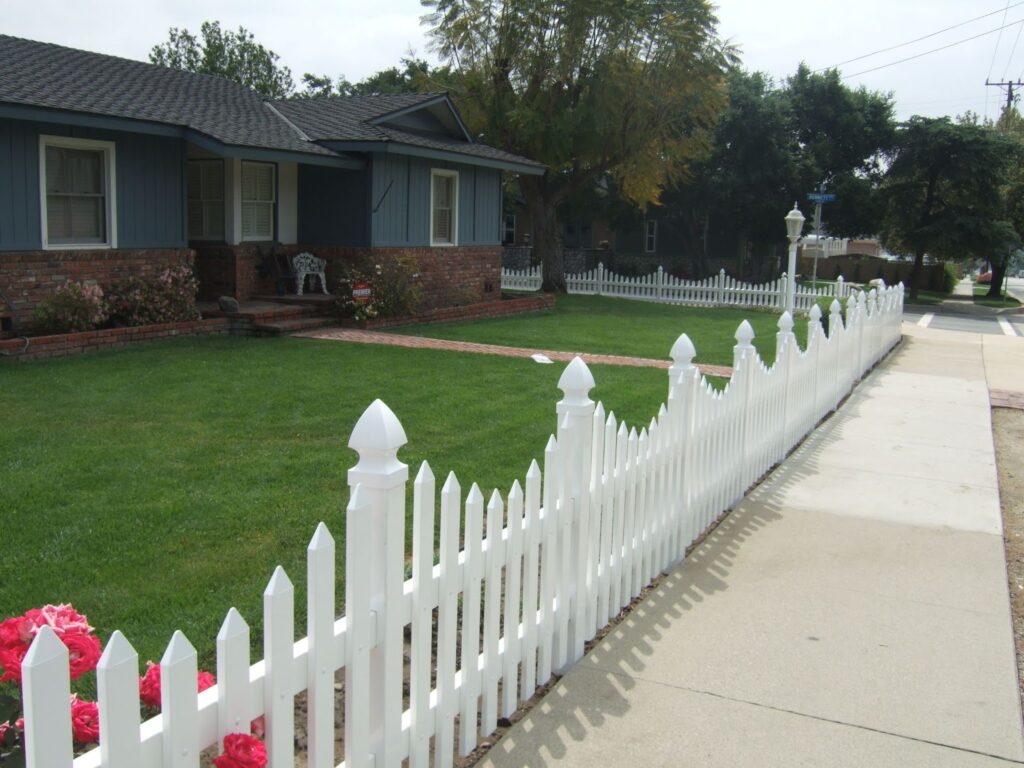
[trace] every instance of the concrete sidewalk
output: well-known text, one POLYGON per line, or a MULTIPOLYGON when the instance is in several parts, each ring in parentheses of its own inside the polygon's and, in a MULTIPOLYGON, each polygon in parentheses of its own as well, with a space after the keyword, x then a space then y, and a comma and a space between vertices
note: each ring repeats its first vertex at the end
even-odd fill
POLYGON ((796 766, 989 767, 1024 764, 1024 749, 985 368, 1005 384, 1024 387, 1024 338, 985 348, 981 337, 905 326, 905 343, 863 382, 846 403, 727 517, 714 533, 489 752, 483 766, 606 765, 790 768, 796 766))

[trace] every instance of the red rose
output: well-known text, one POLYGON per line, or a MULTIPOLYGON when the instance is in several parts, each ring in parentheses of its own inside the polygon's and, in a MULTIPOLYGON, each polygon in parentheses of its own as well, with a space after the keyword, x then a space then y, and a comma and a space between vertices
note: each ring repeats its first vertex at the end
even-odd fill
POLYGON ((95 669, 100 658, 102 650, 99 639, 92 635, 72 633, 66 633, 60 638, 68 649, 71 679, 76 680, 87 672, 95 669))
POLYGON ((12 681, 20 684, 22 676, 22 662, 29 649, 27 644, 6 647, 0 646, 0 669, 4 670, 0 678, 0 682, 12 681))
POLYGON ((15 732, 15 728, 9 721, 0 722, 0 747, 4 747, 8 734, 8 733, 15 732))
POLYGON ((259 740, 247 734, 236 733, 226 735, 224 739, 224 753, 213 760, 213 765, 217 768, 264 768, 267 763, 267 755, 265 745, 259 740))
POLYGON ((81 744, 87 744, 97 742, 99 738, 99 721, 98 706, 96 702, 79 700, 76 694, 71 694, 71 703, 72 735, 75 742, 81 744))
POLYGON ((53 605, 49 604, 38 610, 27 612, 25 618, 30 618, 29 613, 34 614, 32 618, 35 626, 32 631, 33 637, 43 625, 49 625, 59 637, 68 634, 89 634, 94 630, 88 623, 86 616, 79 613, 69 604, 53 605))
MULTIPOLYGON (((159 709, 161 705, 161 675, 160 666, 148 661, 146 674, 140 678, 140 699, 144 705, 152 708, 159 709)), ((197 674, 197 693, 205 690, 216 684, 215 678, 211 673, 200 670, 197 674)))
POLYGON ((160 689, 161 675, 159 665, 155 664, 151 661, 148 661, 146 674, 140 678, 140 699, 144 705, 153 708, 159 708, 161 704, 161 694, 160 689))
POLYGON ((23 617, 13 617, 0 622, 0 647, 10 647, 16 645, 23 644, 28 641, 23 639, 21 635, 20 627, 23 617))

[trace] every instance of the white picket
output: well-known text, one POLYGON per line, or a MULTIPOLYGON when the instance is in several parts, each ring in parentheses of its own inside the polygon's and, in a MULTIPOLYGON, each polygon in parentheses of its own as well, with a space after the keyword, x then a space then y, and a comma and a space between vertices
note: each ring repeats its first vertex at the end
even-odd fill
POLYGON ((544 685, 550 678, 555 667, 555 656, 556 650, 554 645, 555 625, 554 605, 558 595, 556 584, 561 571, 559 563, 559 520, 558 509, 561 481, 559 470, 561 463, 558 444, 555 437, 550 436, 544 452, 542 541, 540 583, 540 615, 538 633, 539 638, 537 684, 544 685))
MULTIPOLYGON (((195 649, 179 629, 174 634, 160 662, 161 686, 161 713, 163 729, 163 767, 168 768, 198 768, 200 753, 198 719, 197 654, 195 649)), ((291 760, 291 744, 289 744, 285 759, 291 760)))
POLYGON ((483 568, 482 556, 483 496, 478 486, 474 483, 471 488, 465 504, 465 527, 463 600, 461 630, 461 643, 460 738, 459 754, 464 757, 476 747, 478 735, 478 724, 477 720, 480 690, 479 662, 481 595, 483 568))
POLYGON ((23 710, 25 721, 24 741, 26 762, 30 768, 59 767, 70 766, 72 758, 69 651, 49 626, 43 626, 39 630, 22 662, 23 710))
POLYGON ((264 658, 266 666, 266 677, 264 683, 264 709, 266 720, 266 744, 269 763, 276 768, 294 764, 294 717, 293 684, 291 677, 294 636, 294 588, 283 567, 277 566, 264 592, 264 658))
POLYGON ((501 673, 499 647, 502 592, 502 569, 504 562, 504 543, 502 539, 504 504, 498 491, 494 490, 487 506, 487 520, 485 572, 484 636, 482 703, 482 731, 486 734, 496 729, 498 713, 498 689, 501 673))
POLYGON ((356 484, 352 489, 346 512, 345 608, 347 633, 345 651, 345 768, 370 768, 373 764, 371 729, 373 725, 379 726, 371 712, 371 648, 374 643, 375 628, 371 612, 371 590, 364 580, 371 571, 371 552, 367 544, 374 539, 370 500, 361 484, 356 484))
POLYGON ((454 763, 454 719, 458 709, 455 686, 458 609, 458 596, 461 589, 459 569, 459 549, 461 490, 455 473, 449 473, 441 492, 440 573, 438 621, 437 656, 437 688, 438 694, 436 712, 435 764, 443 768, 454 763))
POLYGON ((538 598, 541 538, 540 502, 541 488, 541 472, 537 462, 533 460, 526 475, 525 511, 523 544, 524 550, 524 569, 522 609, 524 630, 521 653, 522 659, 521 680, 519 697, 523 700, 530 699, 536 687, 537 674, 536 670, 539 628, 538 623, 538 598))
POLYGON ((410 765, 414 768, 428 767, 430 758, 430 739, 433 733, 430 708, 432 658, 431 645, 433 630, 433 610, 437 602, 433 578, 435 478, 427 462, 423 462, 414 482, 413 505, 413 605, 410 677, 410 765))
POLYGON ((334 670, 335 572, 335 542, 324 522, 320 522, 307 548, 307 634, 308 640, 307 671, 307 711, 308 765, 312 768, 332 768, 335 764, 334 670))
POLYGON ((249 694, 250 682, 250 632, 247 624, 239 612, 233 606, 228 612, 216 638, 217 659, 218 713, 218 741, 221 745, 225 736, 234 733, 245 733, 249 731, 253 713, 249 694))
POLYGON ((513 714, 518 704, 520 647, 520 618, 523 554, 523 525, 524 499, 522 487, 516 479, 508 495, 507 526, 507 537, 504 600, 502 693, 503 697, 502 716, 507 718, 513 714))
POLYGON ((120 630, 115 630, 108 641, 96 668, 101 761, 106 768, 134 768, 139 765, 141 755, 139 736, 140 717, 139 702, 139 673, 138 654, 120 630))

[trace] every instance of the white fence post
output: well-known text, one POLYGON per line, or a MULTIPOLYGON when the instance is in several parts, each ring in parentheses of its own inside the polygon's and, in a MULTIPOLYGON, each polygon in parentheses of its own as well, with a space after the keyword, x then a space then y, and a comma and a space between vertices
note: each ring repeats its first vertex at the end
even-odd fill
POLYGON ((845 293, 845 282, 843 277, 840 273, 836 278, 834 293, 835 297, 840 299, 844 297, 845 293))
POLYGON ((293 666, 294 622, 294 587, 282 566, 277 566, 263 594, 264 622, 264 659, 266 675, 264 682, 264 706, 266 721, 266 742, 269 765, 289 765, 294 760, 294 707, 292 671, 293 666))
POLYGON ((139 675, 138 656, 135 650, 119 630, 114 630, 96 668, 97 683, 101 762, 110 768, 130 768, 140 763, 140 744, 139 675))
POLYGON ((730 453, 736 450, 742 458, 742 466, 739 476, 742 480, 741 486, 745 487, 751 464, 750 441, 749 437, 751 401, 751 391, 755 351, 752 344, 755 335, 752 327, 747 320, 742 320, 735 334, 736 344, 734 348, 733 365, 734 376, 738 374, 740 378, 742 403, 741 408, 740 446, 730 446, 730 453))
POLYGON ((791 380, 793 356, 795 352, 795 337, 793 333, 794 324, 791 314, 787 311, 782 313, 777 323, 775 367, 782 366, 782 408, 778 450, 776 460, 780 461, 784 458, 790 447, 789 438, 789 422, 791 418, 791 380))
POLYGON ((370 713, 371 685, 370 650, 374 643, 373 631, 375 623, 371 611, 371 592, 366 577, 375 566, 371 560, 373 554, 383 554, 378 551, 371 552, 370 547, 376 543, 370 501, 362 486, 357 485, 352 490, 346 512, 346 587, 345 611, 346 629, 345 658, 345 764, 347 768, 369 768, 373 763, 372 745, 370 729, 373 722, 378 739, 381 729, 379 712, 370 713))
POLYGON ((22 666, 22 681, 25 728, 25 755, 28 768, 69 768, 72 763, 69 651, 49 626, 42 626, 37 634, 24 658, 22 666))
POLYGON ((308 747, 308 764, 310 768, 333 768, 335 764, 334 756, 335 730, 334 704, 335 698, 334 677, 335 565, 335 541, 324 523, 320 522, 307 548, 307 626, 308 648, 307 668, 308 678, 307 721, 308 747))
POLYGON ((228 612, 216 638, 217 658, 218 712, 218 742, 222 744, 225 736, 232 733, 248 732, 252 718, 249 678, 250 662, 250 629, 240 614, 233 606, 228 612))
POLYGON ((596 295, 603 295, 604 291, 605 271, 605 267, 601 261, 597 266, 597 272, 596 295))
POLYGON ((665 275, 663 267, 659 265, 657 272, 657 291, 656 295, 658 300, 663 300, 664 296, 664 291, 665 275))
POLYGON ((683 333, 677 339, 670 351, 673 363, 669 370, 669 411, 677 428, 676 437, 682 443, 678 447, 678 496, 670 501, 679 511, 676 526, 677 548, 672 557, 672 564, 680 562, 685 556, 686 548, 697 535, 691 525, 693 484, 691 478, 692 453, 694 429, 694 408, 700 373, 692 362, 696 354, 694 346, 687 334, 683 333))
POLYGON ((818 407, 821 373, 820 369, 822 338, 821 311, 820 306, 816 303, 811 306, 809 313, 807 341, 807 347, 806 352, 811 355, 812 383, 811 392, 813 417, 810 424, 816 424, 820 417, 818 407))
POLYGON ((163 759, 163 768, 198 768, 200 755, 198 740, 198 723, 197 654, 195 649, 179 629, 174 634, 160 662, 163 759))
POLYGON ((369 746, 376 768, 398 766, 401 761, 403 673, 403 615, 405 488, 408 477, 408 466, 397 459, 397 451, 408 442, 403 427, 393 412, 378 398, 367 408, 354 427, 348 445, 359 454, 359 462, 348 471, 348 484, 353 488, 358 485, 364 493, 372 523, 370 540, 358 543, 370 554, 367 571, 356 576, 370 592, 370 609, 376 616, 377 645, 369 654, 369 746))
POLYGON ((724 268, 721 268, 717 278, 716 303, 720 306, 726 304, 725 289, 725 279, 726 277, 724 268))
POLYGON ((565 445, 567 474, 563 479, 567 493, 568 509, 563 509, 563 514, 572 514, 573 518, 566 532, 570 537, 570 585, 567 589, 569 610, 566 665, 570 665, 582 658, 586 634, 587 605, 589 600, 587 579, 589 530, 591 454, 592 448, 592 429, 595 404, 588 394, 595 384, 592 374, 582 359, 576 356, 566 368, 558 382, 558 387, 565 394, 556 407, 560 425, 558 442, 560 446, 565 445))

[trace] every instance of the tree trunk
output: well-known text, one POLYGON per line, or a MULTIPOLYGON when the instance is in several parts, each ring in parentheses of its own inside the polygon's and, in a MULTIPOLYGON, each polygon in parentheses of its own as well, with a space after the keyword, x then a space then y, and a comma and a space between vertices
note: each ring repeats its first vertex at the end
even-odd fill
POLYGON ((1007 259, 1003 259, 997 262, 993 260, 992 264, 991 275, 992 276, 987 296, 990 298, 1000 298, 1002 295, 1002 288, 1007 269, 1007 259))
POLYGON ((909 278, 910 298, 912 300, 917 298, 918 294, 918 286, 923 267, 924 249, 916 251, 913 267, 909 278))
POLYGON ((560 223, 555 206, 545 204, 544 198, 536 200, 528 200, 535 236, 535 254, 542 264, 542 283, 541 290, 546 292, 567 293, 564 264, 564 255, 561 246, 560 223))

